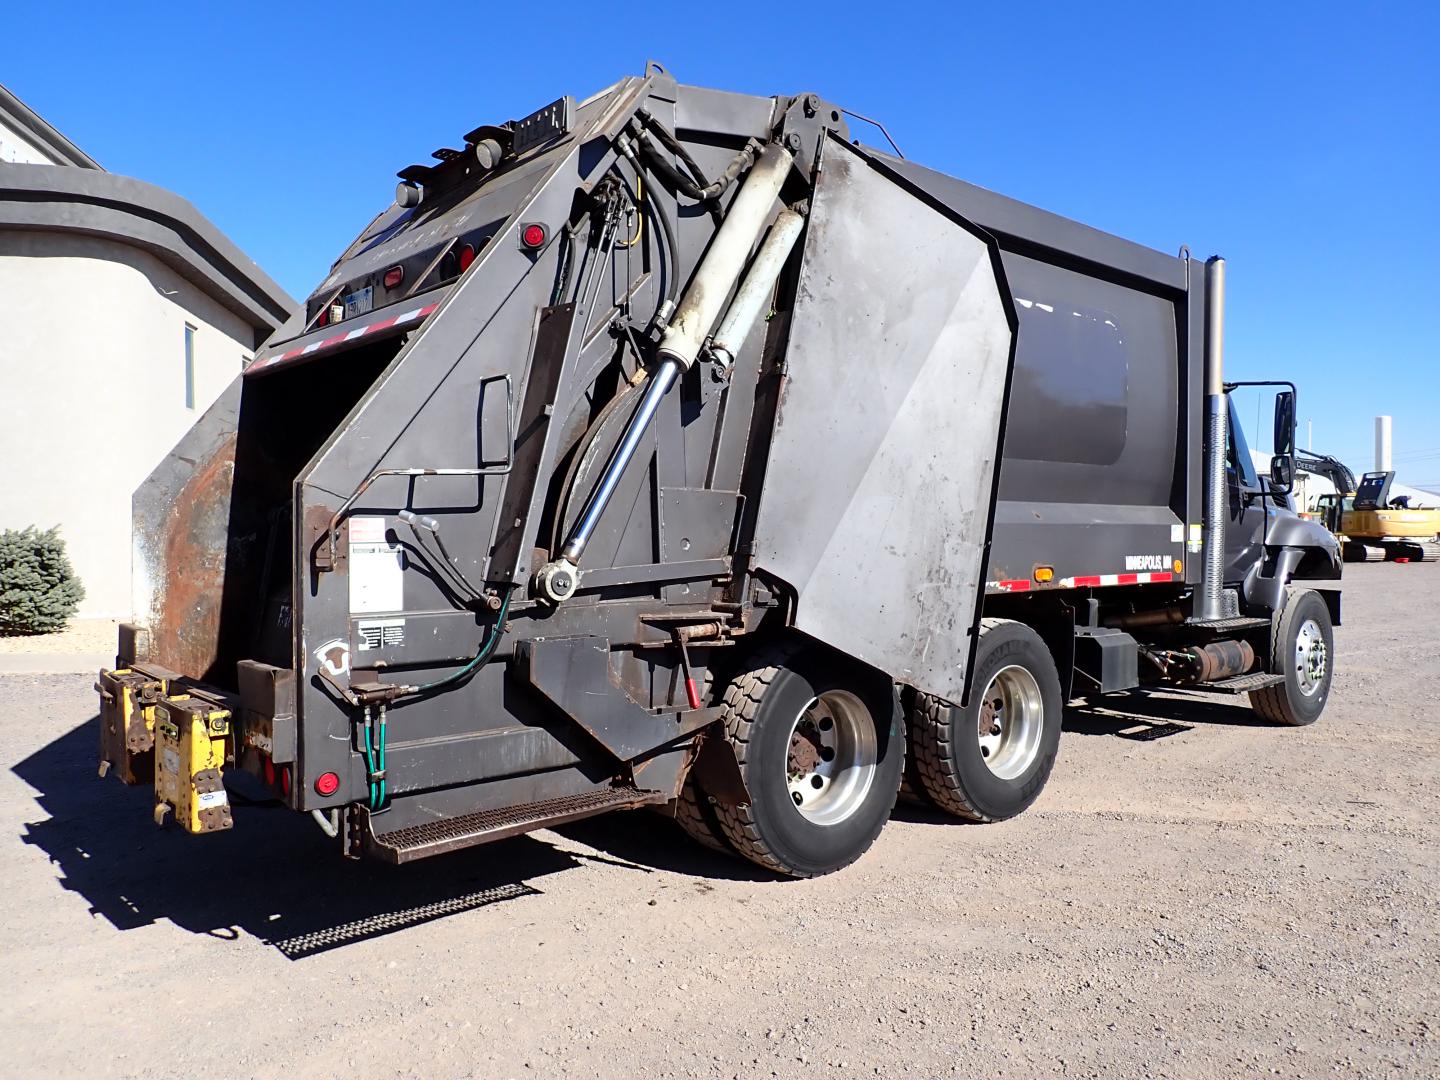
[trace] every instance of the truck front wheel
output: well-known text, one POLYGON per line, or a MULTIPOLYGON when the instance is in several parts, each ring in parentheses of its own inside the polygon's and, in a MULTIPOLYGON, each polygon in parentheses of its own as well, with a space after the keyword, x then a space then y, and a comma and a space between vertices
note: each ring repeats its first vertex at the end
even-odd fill
POLYGON ((1322 598, 1312 590, 1298 589, 1290 593, 1282 613, 1275 642, 1276 656, 1272 666, 1276 674, 1284 675, 1284 682, 1249 693, 1252 707, 1259 715, 1274 722, 1294 726, 1308 725, 1319 717, 1327 701, 1333 674, 1333 630, 1328 607, 1322 598))
POLYGON ((878 836, 894 805, 904 761, 903 717, 894 685, 889 679, 811 647, 790 643, 764 650, 738 673, 724 694, 725 725, 750 796, 749 805, 713 805, 728 843, 737 853, 775 872, 796 877, 818 876, 842 868, 861 856, 878 836))
POLYGON ((1029 626, 1009 620, 982 619, 981 637, 977 647, 969 706, 963 708, 926 694, 917 694, 910 715, 911 776, 939 809, 968 820, 988 822, 1014 817, 1034 802, 1049 777, 1058 749, 1062 719, 1061 689, 1054 660, 1042 639, 1029 626))

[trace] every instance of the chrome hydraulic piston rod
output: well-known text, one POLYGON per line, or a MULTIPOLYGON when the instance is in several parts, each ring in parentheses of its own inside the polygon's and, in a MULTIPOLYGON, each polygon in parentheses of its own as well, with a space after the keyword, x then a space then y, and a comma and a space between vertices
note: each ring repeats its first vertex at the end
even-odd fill
POLYGON ((607 504, 640 444, 663 397, 683 371, 692 366, 759 237, 792 164, 791 154, 778 144, 771 144, 762 154, 733 201, 666 330, 658 351, 659 362, 651 376, 642 399, 557 557, 545 565, 537 576, 537 588, 547 599, 558 603, 573 594, 579 583, 579 562, 607 504))
POLYGON ((666 358, 658 366, 649 380, 641 401, 611 459, 561 551, 561 560, 577 564, 626 466, 633 457, 663 397, 669 390, 682 370, 680 363, 672 358, 666 358))
POLYGON ((1224 305, 1225 299, 1225 260, 1213 255, 1206 263, 1205 424, 1204 546, 1201 587, 1194 614, 1197 620, 1216 620, 1224 617, 1223 590, 1227 504, 1226 461, 1228 446, 1228 397, 1225 391, 1223 372, 1224 305))

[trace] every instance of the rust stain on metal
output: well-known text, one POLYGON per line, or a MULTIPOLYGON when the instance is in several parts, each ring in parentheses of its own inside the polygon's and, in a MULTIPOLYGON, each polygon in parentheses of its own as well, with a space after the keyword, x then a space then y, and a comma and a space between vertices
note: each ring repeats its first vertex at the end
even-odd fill
POLYGON ((348 557, 348 518, 335 523, 332 511, 324 504, 310 504, 305 507, 303 521, 309 561, 312 573, 322 567, 342 574, 347 571, 348 557), (335 537, 333 564, 329 558, 330 538, 333 530, 335 537))
POLYGON ((154 618, 150 628, 154 652, 168 665, 191 677, 202 678, 216 661, 225 577, 230 505, 236 445, 235 433, 227 435, 209 458, 180 489, 171 510, 163 550, 163 565, 158 568, 154 618))

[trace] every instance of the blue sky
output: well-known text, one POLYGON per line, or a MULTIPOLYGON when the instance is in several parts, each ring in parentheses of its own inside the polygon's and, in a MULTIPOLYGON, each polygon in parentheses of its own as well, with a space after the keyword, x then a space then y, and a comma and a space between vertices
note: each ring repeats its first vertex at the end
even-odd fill
MULTIPOLYGON (((480 124, 522 115, 563 93, 587 94, 656 57, 683 81, 763 94, 813 91, 885 122, 909 158, 1168 252, 1185 242, 1199 258, 1218 251, 1229 259, 1228 369, 1235 378, 1293 377, 1301 386, 1301 434, 1312 420, 1315 446, 1369 469, 1374 415, 1392 413, 1400 479, 1440 487, 1440 309, 1433 280, 1440 249, 1440 5, 1425 3, 837 5, 528 4, 447 4, 52 4, 9 22, 1 81, 109 169, 158 183, 190 199, 298 298, 308 293, 350 239, 392 197, 395 171, 480 124)), ((1268 446, 1268 401, 1257 433, 1254 398, 1239 403, 1254 446, 1268 446)))

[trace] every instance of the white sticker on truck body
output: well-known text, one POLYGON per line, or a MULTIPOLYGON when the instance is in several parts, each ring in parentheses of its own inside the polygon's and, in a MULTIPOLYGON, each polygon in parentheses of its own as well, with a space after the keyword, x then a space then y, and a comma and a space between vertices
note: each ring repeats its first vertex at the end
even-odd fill
POLYGON ((400 545, 388 541, 384 517, 354 517, 349 520, 349 608, 352 613, 390 612, 403 609, 403 584, 404 556, 400 545))
POLYGON ((1152 555, 1127 555, 1124 558, 1126 572, 1170 570, 1171 557, 1164 554, 1154 554, 1152 555))
POLYGON ((357 624, 357 648, 362 651, 387 647, 399 647, 405 645, 405 618, 381 619, 360 620, 357 624))

